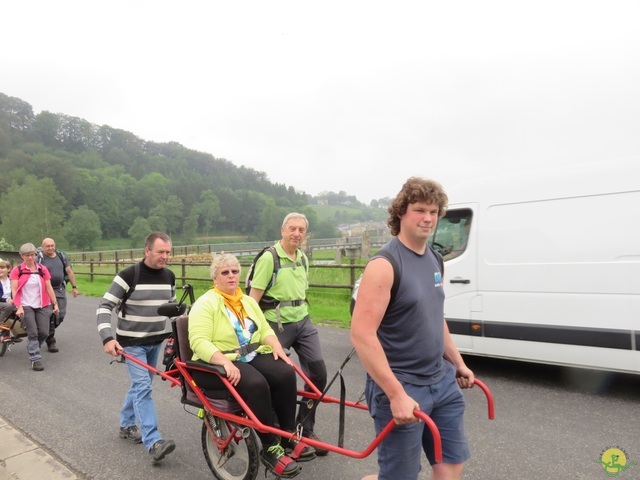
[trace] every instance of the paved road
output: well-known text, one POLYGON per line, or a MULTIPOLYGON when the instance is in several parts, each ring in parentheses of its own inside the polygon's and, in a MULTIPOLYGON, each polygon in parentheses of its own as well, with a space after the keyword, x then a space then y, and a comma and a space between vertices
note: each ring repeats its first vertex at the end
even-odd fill
MULTIPOLYGON (((157 381, 154 394, 163 435, 176 441, 179 448, 160 465, 152 468, 142 446, 133 446, 117 438, 118 412, 127 387, 126 374, 122 365, 109 363, 111 359, 102 353, 95 325, 95 311, 98 299, 80 297, 69 301, 69 314, 59 333, 59 354, 44 352, 45 372, 30 371, 24 343, 17 345, 0 360, 0 389, 3 408, 0 415, 42 444, 82 478, 100 480, 119 478, 153 478, 159 480, 182 478, 191 480, 212 478, 202 454, 200 443, 200 421, 184 411, 179 401, 180 392, 165 382, 157 381)), ((485 400, 478 388, 466 393, 469 403, 466 421, 474 456, 465 469, 464 479, 589 479, 608 478, 597 461, 608 447, 622 448, 636 465, 618 476, 622 479, 640 478, 640 431, 636 425, 640 414, 640 376, 613 375, 605 379, 595 378, 587 372, 469 357, 468 363, 493 391, 496 399, 496 421, 487 421, 485 400)), ((300 479, 356 480, 376 470, 375 453, 366 459, 357 460, 333 454, 304 465, 300 479)), ((330 372, 334 373, 350 350, 347 331, 321 326, 321 337, 330 372)), ((373 437, 371 422, 366 412, 348 409, 346 446, 355 450, 363 450, 373 437)), ((337 406, 320 406, 319 432, 324 439, 334 441, 337 437, 337 406)), ((353 358, 345 370, 350 399, 356 399, 363 390, 363 372, 357 358, 353 358)), ((424 472, 420 479, 429 478, 424 472)))

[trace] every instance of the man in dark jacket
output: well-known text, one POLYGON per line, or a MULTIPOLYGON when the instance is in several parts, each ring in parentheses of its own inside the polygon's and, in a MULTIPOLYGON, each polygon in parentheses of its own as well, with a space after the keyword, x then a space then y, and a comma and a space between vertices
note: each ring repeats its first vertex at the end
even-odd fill
MULTIPOLYGON (((117 357, 123 352, 155 368, 161 350, 162 341, 169 336, 166 326, 167 318, 157 314, 158 306, 175 300, 175 274, 166 267, 170 255, 172 244, 170 237, 162 232, 153 232, 145 240, 145 259, 139 263, 124 269, 116 276, 100 302, 97 312, 97 325, 105 353, 117 357), (118 306, 117 332, 113 332, 111 322, 112 311, 118 306)), ((124 402, 120 415, 120 437, 134 443, 143 443, 152 457, 154 463, 161 460, 175 449, 175 443, 171 440, 164 440, 159 432, 155 407, 151 395, 152 390, 151 381, 153 376, 147 369, 132 362, 125 362, 131 381, 131 385, 124 402)))
POLYGON ((75 299, 78 295, 78 290, 75 275, 71 267, 67 257, 64 253, 56 249, 55 241, 51 238, 45 238, 42 242, 41 247, 37 250, 36 261, 41 264, 47 267, 51 275, 51 283, 56 296, 59 308, 56 321, 50 321, 50 328, 49 335, 46 340, 49 352, 57 352, 59 351, 55 337, 55 330, 65 318, 67 306, 66 289, 66 284, 65 277, 68 277, 72 287, 72 293, 75 299))

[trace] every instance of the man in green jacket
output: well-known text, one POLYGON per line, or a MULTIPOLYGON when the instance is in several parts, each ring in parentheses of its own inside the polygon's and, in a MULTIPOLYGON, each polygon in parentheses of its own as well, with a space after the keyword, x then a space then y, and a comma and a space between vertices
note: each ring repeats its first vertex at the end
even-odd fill
MULTIPOLYGON (((275 252, 279 258, 280 266, 274 281, 272 281, 274 270, 274 256, 266 252, 256 262, 249 295, 259 303, 263 296, 273 298, 273 307, 262 307, 266 318, 275 332, 282 346, 286 349, 293 348, 297 353, 302 370, 319 390, 324 390, 327 380, 327 369, 321 351, 319 337, 317 329, 310 320, 306 298, 306 292, 308 288, 308 260, 303 252, 299 248, 308 230, 308 221, 302 213, 290 213, 285 217, 281 229, 282 239, 275 244, 275 252)), ((315 409, 309 409, 305 403, 298 408, 297 423, 302 425, 305 436, 314 439, 319 439, 314 432, 315 420, 315 409)), ((322 449, 316 449, 316 455, 326 455, 329 451, 322 449)), ((305 391, 310 389, 305 385, 305 391)))

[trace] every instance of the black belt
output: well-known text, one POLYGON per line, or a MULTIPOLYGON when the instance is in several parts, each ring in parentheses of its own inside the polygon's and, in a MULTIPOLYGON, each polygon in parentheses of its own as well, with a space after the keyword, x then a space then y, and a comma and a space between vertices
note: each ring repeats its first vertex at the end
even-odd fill
POLYGON ((235 353, 241 356, 245 356, 251 353, 260 347, 261 343, 247 343, 235 349, 220 352, 224 354, 235 353))

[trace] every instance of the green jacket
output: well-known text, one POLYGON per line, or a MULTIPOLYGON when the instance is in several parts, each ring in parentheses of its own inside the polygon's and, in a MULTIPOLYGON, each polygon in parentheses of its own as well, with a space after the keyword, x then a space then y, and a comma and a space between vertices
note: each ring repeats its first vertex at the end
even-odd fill
MULTIPOLYGON (((209 362, 210 358, 218 351, 233 350, 239 348, 239 342, 228 316, 224 303, 224 298, 212 289, 201 296, 193 305, 189 313, 188 329, 190 346, 194 353, 192 360, 202 360, 209 362)), ((250 343, 259 343, 262 345, 255 351, 260 354, 272 353, 272 347, 263 344, 265 337, 276 334, 269 325, 255 300, 246 295, 242 299, 242 304, 249 317, 256 325, 257 329, 251 339, 250 343)), ((226 357, 233 361, 239 360, 240 355, 235 353, 226 353, 226 357)))

